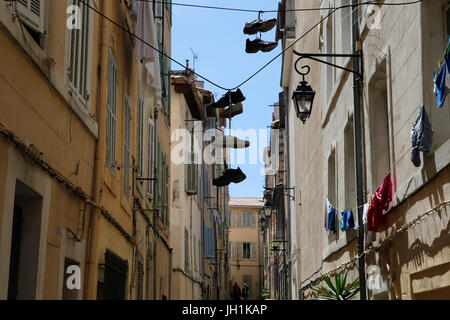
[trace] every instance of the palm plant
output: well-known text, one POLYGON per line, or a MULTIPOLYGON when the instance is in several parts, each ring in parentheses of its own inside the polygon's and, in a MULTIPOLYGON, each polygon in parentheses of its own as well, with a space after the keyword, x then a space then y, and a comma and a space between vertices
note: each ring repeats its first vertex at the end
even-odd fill
POLYGON ((355 279, 352 283, 347 284, 347 280, 348 270, 343 277, 340 273, 339 276, 336 271, 334 274, 335 284, 332 283, 331 278, 327 275, 322 275, 322 278, 326 284, 327 284, 328 288, 323 287, 319 288, 312 288, 313 291, 316 292, 321 300, 352 300, 359 291, 359 278, 355 279))

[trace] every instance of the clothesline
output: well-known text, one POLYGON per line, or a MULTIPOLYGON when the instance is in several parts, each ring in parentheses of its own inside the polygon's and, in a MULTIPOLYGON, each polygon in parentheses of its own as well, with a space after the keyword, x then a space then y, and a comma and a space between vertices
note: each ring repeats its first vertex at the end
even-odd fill
MULTIPOLYGON (((373 251, 376 251, 382 247, 382 245, 388 241, 390 241, 399 234, 403 232, 407 231, 412 227, 419 223, 424 218, 433 214, 437 212, 439 208, 444 207, 450 204, 450 200, 446 200, 439 203, 439 204, 415 218, 415 219, 392 232, 376 246, 370 247, 363 251, 361 254, 354 257, 347 262, 342 264, 336 268, 329 271, 323 275, 328 276, 334 273, 343 270, 348 269, 348 267, 356 263, 362 256, 367 254, 373 251)), ((306 285, 302 287, 301 285, 314 277, 322 270, 323 266, 323 259, 320 268, 304 281, 300 283, 301 290, 304 290, 308 288, 313 285, 315 285, 322 280, 321 277, 312 280, 306 285)))

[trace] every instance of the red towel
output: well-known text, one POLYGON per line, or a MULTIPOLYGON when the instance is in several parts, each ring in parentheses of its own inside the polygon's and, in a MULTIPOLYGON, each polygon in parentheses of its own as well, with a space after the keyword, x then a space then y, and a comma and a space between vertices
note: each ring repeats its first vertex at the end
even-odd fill
POLYGON ((372 198, 369 207, 367 215, 368 225, 368 231, 377 231, 379 226, 382 221, 383 217, 383 211, 389 209, 389 206, 392 200, 392 186, 391 175, 389 172, 385 177, 382 185, 379 186, 375 194, 372 198))

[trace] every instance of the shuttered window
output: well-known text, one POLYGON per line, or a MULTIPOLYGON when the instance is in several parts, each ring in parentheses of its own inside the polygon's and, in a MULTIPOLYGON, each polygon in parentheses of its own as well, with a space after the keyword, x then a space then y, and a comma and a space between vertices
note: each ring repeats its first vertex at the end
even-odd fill
POLYGON ((113 54, 109 49, 108 79, 108 93, 107 116, 106 134, 107 144, 107 164, 111 166, 113 171, 116 163, 116 135, 117 113, 117 98, 118 78, 118 74, 116 61, 113 54))
POLYGON ((143 178, 144 174, 144 104, 142 99, 139 100, 138 113, 138 176, 143 178))
MULTIPOLYGON (((149 118, 148 125, 148 147, 147 154, 148 152, 147 159, 147 177, 152 178, 154 178, 154 166, 155 160, 154 143, 154 139, 155 137, 154 132, 155 128, 153 119, 149 118)), ((149 180, 147 186, 147 192, 150 198, 152 199, 154 195, 154 188, 155 182, 151 180, 149 180)))
POLYGON ((125 93, 125 105, 124 128, 124 163, 123 168, 124 172, 123 183, 124 193, 128 199, 130 190, 130 146, 131 124, 131 107, 129 98, 128 93, 125 93))
POLYGON ((68 83, 72 93, 73 97, 85 107, 87 107, 87 101, 89 100, 88 83, 88 66, 89 50, 90 18, 91 14, 88 6, 79 0, 73 0, 72 4, 80 8, 80 14, 79 18, 81 23, 81 28, 68 29, 68 56, 67 75, 68 83))
POLYGON ((105 253, 105 273, 104 277, 103 298, 106 300, 121 300, 125 299, 126 287, 126 283, 128 268, 128 262, 117 255, 108 249, 107 249, 105 253))
POLYGON ((163 205, 163 221, 165 226, 168 227, 169 225, 169 168, 166 161, 166 159, 164 156, 163 167, 163 173, 164 177, 163 182, 164 189, 163 200, 164 200, 163 205))
POLYGON ((211 259, 215 257, 215 250, 214 246, 215 242, 214 228, 212 227, 205 226, 205 254, 206 258, 211 258, 211 259))
POLYGON ((16 11, 22 21, 33 30, 40 33, 44 33, 44 27, 45 5, 44 0, 17 0, 16 3, 16 11))
POLYGON ((156 205, 158 208, 158 216, 161 217, 162 215, 162 207, 161 209, 162 201, 162 197, 161 199, 162 193, 163 184, 162 177, 162 156, 161 145, 158 141, 157 150, 157 178, 155 192, 156 190, 156 205))
POLYGON ((190 195, 194 195, 197 194, 198 188, 198 167, 196 159, 196 155, 194 152, 188 151, 184 154, 186 154, 185 169, 185 192, 190 195))

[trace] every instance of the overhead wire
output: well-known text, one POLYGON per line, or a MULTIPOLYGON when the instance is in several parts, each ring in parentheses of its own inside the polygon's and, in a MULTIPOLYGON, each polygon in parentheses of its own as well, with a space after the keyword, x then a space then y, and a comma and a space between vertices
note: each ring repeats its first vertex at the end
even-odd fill
MULTIPOLYGON (((214 86, 225 91, 232 91, 239 88, 251 80, 268 66, 311 32, 326 19, 338 10, 343 8, 373 4, 387 6, 411 5, 422 2, 423 0, 394 3, 387 3, 379 1, 370 1, 353 4, 344 5, 336 7, 316 8, 283 9, 286 12, 292 11, 296 12, 318 10, 331 10, 328 14, 322 18, 289 46, 287 47, 252 74, 246 79, 237 85, 231 88, 227 88, 205 77, 193 70, 193 74, 214 86)), ((140 41, 181 67, 185 69, 185 65, 168 55, 161 50, 155 47, 132 32, 93 7, 85 0, 80 0, 84 5, 123 31, 127 33, 132 37, 140 41)), ((209 6, 205 6, 190 4, 186 4, 164 1, 142 0, 137 0, 143 2, 151 2, 184 6, 189 7, 223 10, 228 10, 250 12, 278 12, 278 10, 256 10, 233 8, 229 8, 209 6)))

